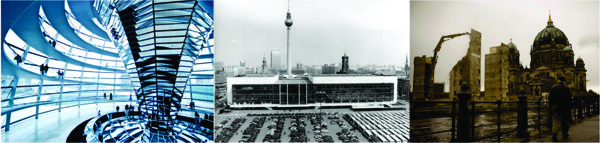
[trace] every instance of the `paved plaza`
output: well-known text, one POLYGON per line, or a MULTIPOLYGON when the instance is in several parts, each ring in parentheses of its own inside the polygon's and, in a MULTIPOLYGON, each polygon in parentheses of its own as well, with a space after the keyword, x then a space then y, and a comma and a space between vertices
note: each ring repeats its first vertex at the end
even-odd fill
MULTIPOLYGON (((599 127, 600 127, 599 120, 599 116, 595 116, 593 117, 584 119, 584 120, 571 126, 569 131, 569 135, 571 135, 567 138, 562 138, 561 133, 559 133, 558 138, 558 142, 599 142, 600 140, 600 136, 599 127)), ((552 142, 552 137, 550 133, 546 134, 542 135, 544 136, 534 137, 530 138, 529 141, 536 142, 552 142)))

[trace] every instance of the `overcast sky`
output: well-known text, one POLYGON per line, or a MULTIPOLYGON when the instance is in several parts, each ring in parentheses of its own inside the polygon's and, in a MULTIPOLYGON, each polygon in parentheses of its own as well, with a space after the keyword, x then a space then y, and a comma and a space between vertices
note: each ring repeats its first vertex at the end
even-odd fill
MULTIPOLYGON (((334 63, 341 63, 341 58, 346 50, 351 66, 358 64, 396 65, 403 66, 409 51, 409 2, 393 0, 291 0, 291 7, 293 23, 290 34, 291 64, 295 65, 298 61, 303 61, 307 65, 318 65, 334 63)), ((288 5, 287 0, 216 0, 215 5, 215 62, 224 62, 225 66, 238 65, 241 60, 245 60, 249 66, 260 66, 263 55, 270 62, 269 56, 270 50, 280 50, 282 54, 281 63, 286 63, 286 29, 284 22, 288 5)))
MULTIPOLYGON (((441 36, 458 33, 467 32, 472 28, 482 33, 481 73, 481 86, 483 91, 484 84, 485 54, 489 54, 489 48, 504 43, 509 43, 511 38, 516 45, 520 53, 520 60, 524 66, 530 67, 530 50, 536 35, 547 25, 549 10, 551 10, 551 15, 555 26, 563 31, 573 46, 573 50, 576 58, 580 57, 584 59, 587 72, 587 89, 599 90, 599 71, 598 67, 599 57, 599 5, 598 1, 528 1, 524 2, 518 1, 502 1, 486 2, 466 1, 454 2, 450 1, 432 2, 418 2, 412 1, 410 5, 410 32, 411 62, 414 57, 423 55, 432 56, 433 51, 441 36)), ((467 52, 469 39, 467 35, 443 43, 440 53, 435 75, 435 82, 446 82, 446 92, 448 89, 448 77, 451 69, 467 52)))

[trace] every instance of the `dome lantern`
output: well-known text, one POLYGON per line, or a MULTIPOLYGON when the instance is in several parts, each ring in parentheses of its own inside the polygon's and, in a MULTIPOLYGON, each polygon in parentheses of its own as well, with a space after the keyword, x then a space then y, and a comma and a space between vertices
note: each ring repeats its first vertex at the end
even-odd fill
POLYGON ((549 18, 548 23, 547 21, 548 26, 553 26, 553 22, 551 18, 551 14, 549 9, 549 18))
POLYGON ((512 41, 512 37, 510 40, 510 44, 509 42, 508 45, 509 49, 515 49, 517 52, 518 50, 516 46, 512 41))

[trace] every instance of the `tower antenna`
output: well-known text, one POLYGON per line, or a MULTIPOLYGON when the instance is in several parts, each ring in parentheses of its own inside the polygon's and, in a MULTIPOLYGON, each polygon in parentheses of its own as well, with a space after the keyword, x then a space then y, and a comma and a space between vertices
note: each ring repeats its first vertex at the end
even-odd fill
POLYGON ((288 10, 286 14, 286 19, 284 23, 287 28, 287 72, 288 78, 292 78, 291 67, 290 55, 289 40, 289 35, 291 27, 293 24, 292 17, 291 19, 290 4, 290 0, 288 0, 288 10))

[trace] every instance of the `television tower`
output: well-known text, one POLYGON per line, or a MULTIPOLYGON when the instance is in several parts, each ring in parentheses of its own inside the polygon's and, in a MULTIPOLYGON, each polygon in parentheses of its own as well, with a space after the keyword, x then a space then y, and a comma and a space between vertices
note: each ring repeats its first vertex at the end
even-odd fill
POLYGON ((293 24, 293 22, 291 18, 290 5, 290 0, 288 0, 288 9, 285 22, 285 26, 287 27, 287 70, 288 78, 292 78, 291 67, 290 53, 289 42, 289 38, 290 28, 293 24))

